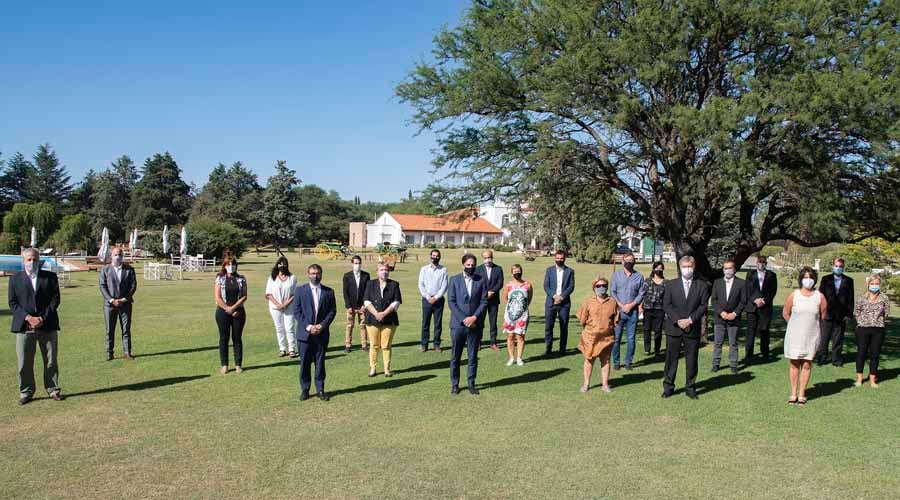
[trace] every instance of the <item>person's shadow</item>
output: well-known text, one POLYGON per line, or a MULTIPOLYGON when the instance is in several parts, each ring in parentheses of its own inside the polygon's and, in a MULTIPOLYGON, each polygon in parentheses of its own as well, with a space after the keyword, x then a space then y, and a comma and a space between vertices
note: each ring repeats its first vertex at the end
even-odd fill
POLYGON ((395 378, 381 382, 353 387, 345 389, 341 389, 334 391, 329 391, 328 394, 332 397, 355 393, 389 389, 401 387, 414 384, 437 377, 434 375, 422 375, 422 376, 407 378, 395 378))
POLYGON ((153 389, 191 381, 210 377, 209 374, 179 377, 172 377, 146 381, 123 385, 110 387, 83 392, 67 394, 64 396, 68 399, 83 396, 108 393, 112 392, 129 391, 137 391, 153 389))
POLYGON ((526 373, 519 375, 498 380, 482 384, 478 384, 478 388, 485 389, 512 385, 526 383, 538 382, 550 379, 569 371, 569 368, 556 368, 556 369, 526 373))
POLYGON ((807 398, 810 399, 825 397, 837 394, 844 390, 854 386, 854 381, 849 378, 842 378, 829 382, 817 383, 807 390, 807 398))
POLYGON ((719 389, 749 382, 755 378, 752 372, 744 371, 739 371, 737 374, 727 373, 710 378, 702 380, 696 383, 695 387, 698 393, 707 393, 719 389))

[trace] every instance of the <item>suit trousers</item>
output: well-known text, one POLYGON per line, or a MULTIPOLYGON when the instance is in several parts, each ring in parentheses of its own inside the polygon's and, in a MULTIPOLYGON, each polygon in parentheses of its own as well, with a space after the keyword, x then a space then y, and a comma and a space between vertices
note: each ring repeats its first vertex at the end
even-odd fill
POLYGON ((681 349, 684 348, 685 358, 686 377, 685 390, 693 390, 698 372, 698 352, 700 339, 696 337, 689 337, 684 335, 674 336, 667 333, 666 338, 666 346, 663 387, 666 392, 670 392, 674 391, 675 385, 675 380, 681 349))
POLYGON ((478 356, 478 350, 483 334, 483 329, 468 328, 464 326, 451 329, 451 338, 452 342, 450 367, 451 371, 451 386, 459 386, 460 370, 460 365, 463 348, 466 347, 468 359, 467 374, 467 381, 469 386, 474 386, 477 374, 478 356))
POLYGON ((817 358, 822 363, 828 362, 841 363, 844 338, 846 326, 846 320, 825 319, 820 322, 821 336, 817 358), (832 345, 829 351, 829 341, 832 345))
POLYGON ((325 362, 325 355, 328 343, 328 335, 324 336, 320 335, 310 335, 307 340, 299 340, 299 346, 301 358, 300 367, 300 381, 301 391, 307 393, 309 392, 312 380, 311 373, 311 367, 315 363, 315 382, 316 388, 319 393, 323 393, 326 375, 325 362))
POLYGON ((422 300, 422 320, 421 343, 421 347, 427 349, 429 343, 431 320, 434 319, 434 334, 433 343, 434 347, 440 347, 441 343, 442 325, 442 319, 445 302, 445 297, 441 297, 436 300, 434 304, 430 304, 424 297, 422 300))
POLYGON ((731 368, 737 368, 739 359, 738 338, 739 324, 732 325, 716 322, 714 325, 714 345, 712 366, 717 368, 720 366, 725 336, 727 332, 729 347, 729 364, 731 368))
POLYGON ((745 341, 745 357, 750 359, 754 354, 755 342, 755 338, 759 337, 761 355, 768 358, 770 354, 770 337, 769 328, 773 312, 771 305, 763 308, 759 308, 754 312, 747 312, 747 333, 745 341))
POLYGON ((358 323, 359 327, 361 347, 367 347, 367 330, 365 322, 365 314, 358 309, 350 309, 346 314, 346 326, 344 344, 347 347, 352 346, 352 334, 355 324, 358 323))
POLYGON ((546 353, 549 354, 552 350, 554 325, 558 317, 560 330, 559 352, 564 353, 566 349, 568 332, 568 327, 571 304, 567 303, 555 305, 551 303, 550 305, 545 305, 545 341, 546 353))
POLYGON ((36 384, 34 376, 34 359, 38 345, 41 352, 43 364, 43 383, 48 395, 60 389, 57 359, 58 331, 42 331, 27 333, 15 333, 16 339, 16 352, 17 356, 19 391, 21 395, 32 396, 36 390, 36 384))
POLYGON ((487 316, 489 323, 489 333, 490 345, 492 346, 496 345, 498 332, 498 320, 499 302, 491 302, 489 301, 487 305, 487 316))
POLYGON ((379 349, 382 353, 384 370, 387 373, 391 371, 391 363, 392 351, 391 347, 393 338, 396 330, 396 325, 367 325, 366 328, 370 342, 369 359, 370 370, 375 370, 377 365, 377 360, 379 349))
POLYGON ((105 332, 106 338, 106 352, 110 354, 114 352, 115 335, 116 323, 118 322, 121 330, 123 347, 123 352, 131 354, 132 350, 131 323, 132 323, 132 302, 127 302, 116 308, 109 305, 108 303, 104 305, 105 332))

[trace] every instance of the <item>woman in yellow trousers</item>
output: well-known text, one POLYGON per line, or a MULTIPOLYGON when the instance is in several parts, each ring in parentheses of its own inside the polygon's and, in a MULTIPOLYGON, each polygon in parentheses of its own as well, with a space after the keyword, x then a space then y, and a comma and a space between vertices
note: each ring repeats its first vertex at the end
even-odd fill
POLYGON ((376 372, 378 353, 382 352, 385 377, 391 377, 391 346, 394 334, 399 324, 397 310, 402 301, 399 283, 389 278, 389 270, 387 265, 382 263, 378 265, 377 275, 378 279, 369 281, 364 294, 364 305, 366 312, 366 328, 370 344, 369 357, 369 377, 374 377, 376 372))

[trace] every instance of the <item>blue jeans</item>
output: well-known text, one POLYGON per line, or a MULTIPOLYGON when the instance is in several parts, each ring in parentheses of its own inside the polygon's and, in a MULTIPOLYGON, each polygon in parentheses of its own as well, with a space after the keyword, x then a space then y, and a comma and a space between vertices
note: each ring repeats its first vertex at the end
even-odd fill
POLYGON ((627 344, 626 353, 626 365, 631 365, 633 359, 635 348, 635 339, 636 327, 638 319, 638 308, 635 307, 627 314, 620 313, 620 321, 616 326, 614 332, 614 342, 612 354, 613 365, 620 365, 620 342, 623 328, 626 329, 626 339, 627 344))

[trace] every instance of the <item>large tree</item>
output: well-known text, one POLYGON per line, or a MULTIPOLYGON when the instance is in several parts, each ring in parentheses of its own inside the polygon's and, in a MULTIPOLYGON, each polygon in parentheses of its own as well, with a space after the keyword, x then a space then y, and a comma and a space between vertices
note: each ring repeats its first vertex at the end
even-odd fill
POLYGON ((5 165, 0 176, 0 208, 4 212, 8 211, 16 203, 29 201, 31 180, 34 174, 34 166, 21 153, 17 153, 9 159, 5 161, 5 165))
POLYGON ((192 201, 189 185, 182 180, 180 168, 170 154, 167 152, 162 154, 158 153, 145 161, 141 178, 134 186, 125 219, 130 227, 137 227, 143 229, 157 229, 166 224, 171 225, 184 224, 187 220, 192 201))
POLYGON ((458 27, 435 37, 434 62, 419 63, 397 90, 401 99, 413 106, 416 125, 439 132, 440 152, 434 163, 447 169, 451 183, 476 196, 502 195, 546 175, 574 179, 589 187, 582 196, 612 189, 626 206, 628 216, 621 221, 649 231, 674 244, 677 255, 694 254, 701 274, 711 274, 709 255, 713 241, 732 252, 739 262, 772 240, 787 239, 810 247, 837 241, 857 241, 874 234, 894 239, 900 235, 900 162, 898 158, 900 83, 897 54, 900 50, 896 2, 782 0, 737 2, 704 0, 481 0, 474 2, 458 27))
POLYGON ((41 144, 33 156, 33 164, 34 168, 29 187, 30 199, 37 202, 45 202, 58 205, 69 199, 72 190, 70 179, 65 166, 61 165, 57 156, 49 144, 41 144))
POLYGON ((202 218, 230 223, 244 231, 255 242, 262 240, 262 234, 260 221, 263 196, 263 189, 260 185, 256 173, 242 166, 241 162, 234 162, 230 168, 220 163, 210 172, 208 180, 194 201, 190 220, 202 218))
POLYGON ((282 244, 291 245, 301 240, 303 231, 307 225, 306 214, 298 210, 297 193, 296 188, 300 182, 295 171, 287 167, 286 161, 277 160, 275 170, 275 174, 269 177, 263 196, 263 211, 261 219, 261 225, 264 236, 279 250, 282 244))

